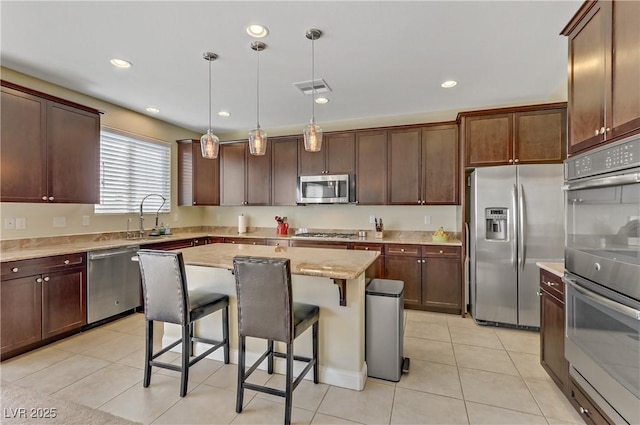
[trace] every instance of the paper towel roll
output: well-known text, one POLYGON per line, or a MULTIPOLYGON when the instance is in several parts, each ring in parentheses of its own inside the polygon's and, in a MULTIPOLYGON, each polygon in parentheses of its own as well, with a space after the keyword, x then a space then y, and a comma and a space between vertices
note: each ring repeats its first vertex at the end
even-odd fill
POLYGON ((247 227, 247 222, 246 218, 242 213, 238 218, 238 233, 241 234, 246 233, 247 227))

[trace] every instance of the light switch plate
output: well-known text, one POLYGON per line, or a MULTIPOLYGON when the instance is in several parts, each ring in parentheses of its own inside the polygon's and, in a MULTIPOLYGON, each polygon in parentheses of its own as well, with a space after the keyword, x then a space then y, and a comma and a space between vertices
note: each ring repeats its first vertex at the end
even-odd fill
POLYGON ((12 230, 15 229, 16 224, 15 222, 15 218, 5 218, 4 221, 4 229, 8 230, 12 230))
POLYGON ((66 227, 66 217, 54 217, 53 220, 53 227, 58 227, 58 228, 62 227, 66 227))
POLYGON ((375 223, 375 215, 370 215, 369 218, 369 223, 373 223, 371 224, 375 223))
POLYGON ((90 224, 90 217, 86 215, 82 216, 82 225, 85 226, 89 226, 90 224))
POLYGON ((16 218, 15 226, 17 230, 22 230, 26 229, 26 218, 22 217, 18 217, 20 218, 16 218))
POLYGON ((431 224, 431 216, 427 215, 425 215, 424 218, 424 224, 431 224))

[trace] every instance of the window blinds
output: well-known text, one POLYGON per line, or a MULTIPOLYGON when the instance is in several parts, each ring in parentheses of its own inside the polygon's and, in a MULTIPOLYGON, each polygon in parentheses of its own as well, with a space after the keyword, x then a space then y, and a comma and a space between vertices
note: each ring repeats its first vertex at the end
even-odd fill
MULTIPOLYGON (((148 194, 160 194, 167 200, 160 211, 167 214, 170 210, 170 145, 162 142, 153 142, 142 140, 136 136, 130 136, 102 129, 101 134, 100 157, 100 204, 95 206, 95 213, 139 213, 141 200, 148 194)), ((144 204, 144 214, 155 213, 160 207, 163 200, 159 197, 149 197, 144 204)))

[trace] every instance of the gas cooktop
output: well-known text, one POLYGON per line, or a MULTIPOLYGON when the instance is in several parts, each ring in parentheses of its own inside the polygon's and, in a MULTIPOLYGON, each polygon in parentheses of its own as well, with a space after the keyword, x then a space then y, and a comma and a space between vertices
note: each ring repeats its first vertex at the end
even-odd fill
POLYGON ((322 232, 309 232, 307 233, 301 233, 295 234, 294 238, 295 237, 324 238, 331 238, 348 239, 352 239, 357 238, 358 235, 354 233, 334 233, 326 232, 328 233, 322 232))

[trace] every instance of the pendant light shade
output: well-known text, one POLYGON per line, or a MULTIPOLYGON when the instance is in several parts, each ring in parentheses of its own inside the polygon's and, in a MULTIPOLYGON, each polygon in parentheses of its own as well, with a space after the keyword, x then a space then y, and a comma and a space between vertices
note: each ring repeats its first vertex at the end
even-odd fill
POLYGON ((213 133, 211 126, 211 86, 211 62, 217 59, 218 56, 214 53, 210 52, 203 53, 203 58, 209 62, 209 126, 206 134, 203 135, 200 140, 202 157, 208 159, 214 159, 218 157, 219 149, 219 138, 215 135, 213 133))
POLYGON ((258 156, 262 156, 266 154, 267 144, 267 133, 260 128, 259 117, 259 103, 260 99, 259 82, 259 64, 260 66, 259 57, 259 52, 266 48, 266 44, 259 41, 255 41, 251 44, 251 48, 256 52, 257 61, 256 94, 256 114, 257 124, 256 128, 249 133, 249 142, 250 154, 258 156))
POLYGON ((303 132, 305 151, 316 152, 321 151, 322 143, 322 135, 323 133, 321 127, 315 123, 315 98, 316 94, 315 85, 315 57, 314 44, 315 40, 321 37, 322 33, 319 29, 308 29, 305 37, 311 40, 312 66, 312 78, 311 82, 312 86, 312 99, 311 97, 312 114, 311 123, 305 127, 303 132))

